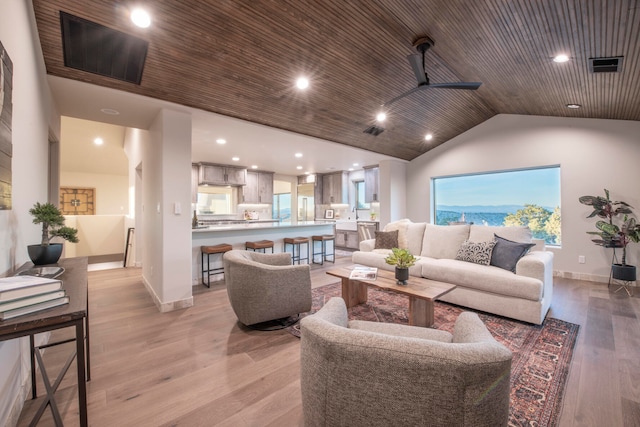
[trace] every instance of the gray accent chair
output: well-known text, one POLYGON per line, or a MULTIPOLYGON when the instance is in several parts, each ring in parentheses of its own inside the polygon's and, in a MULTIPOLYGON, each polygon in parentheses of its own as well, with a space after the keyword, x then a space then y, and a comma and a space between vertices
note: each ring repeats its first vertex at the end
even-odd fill
POLYGON ((291 265, 291 254, 285 253, 268 254, 239 250, 232 250, 225 253, 223 257, 225 281, 228 294, 232 308, 241 323, 248 326, 277 319, 285 318, 290 316, 309 311, 312 304, 310 270, 308 265, 291 265))
POLYGON ((456 321, 453 334, 440 330, 403 325, 361 321, 349 321, 344 299, 333 297, 316 313, 301 320, 301 389, 305 426, 488 426, 506 426, 508 421, 512 353, 495 340, 475 313, 463 312, 456 321))

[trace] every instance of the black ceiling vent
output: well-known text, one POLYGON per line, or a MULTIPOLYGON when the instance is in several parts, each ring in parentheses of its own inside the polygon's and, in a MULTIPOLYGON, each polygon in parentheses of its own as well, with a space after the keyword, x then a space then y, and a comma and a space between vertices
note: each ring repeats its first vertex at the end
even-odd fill
POLYGON ((623 59, 622 55, 621 57, 595 58, 589 58, 589 67, 591 72, 596 73, 600 73, 617 72, 621 71, 623 59))
POLYGON ((374 136, 376 136, 382 133, 384 130, 383 128, 373 125, 362 131, 365 133, 370 134, 374 136))
POLYGON ((60 11, 65 66, 117 79, 136 84, 140 84, 149 42, 127 34, 60 11))

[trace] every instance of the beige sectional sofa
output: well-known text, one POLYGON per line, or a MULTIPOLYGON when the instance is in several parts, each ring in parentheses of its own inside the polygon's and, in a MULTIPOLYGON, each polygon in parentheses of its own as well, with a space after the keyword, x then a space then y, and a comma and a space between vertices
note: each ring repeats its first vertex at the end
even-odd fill
MULTIPOLYGON (((455 259, 462 257, 459 252, 461 247, 477 247, 477 242, 493 242, 498 235, 500 241, 492 249, 495 255, 518 248, 528 250, 525 246, 512 243, 533 243, 530 230, 526 227, 495 227, 475 225, 461 225, 441 226, 424 223, 413 223, 407 219, 387 224, 383 231, 397 233, 399 247, 408 249, 419 258, 416 264, 410 268, 410 274, 457 285, 456 289, 443 296, 439 300, 535 324, 542 324, 551 304, 553 289, 553 253, 544 250, 544 244, 539 242, 520 258, 507 254, 512 264, 501 259, 495 263, 502 266, 486 265, 455 259), (514 272, 508 269, 515 265, 514 272)), ((360 250, 353 253, 352 262, 391 271, 395 268, 384 261, 391 249, 375 249, 376 239, 360 242, 360 250)))

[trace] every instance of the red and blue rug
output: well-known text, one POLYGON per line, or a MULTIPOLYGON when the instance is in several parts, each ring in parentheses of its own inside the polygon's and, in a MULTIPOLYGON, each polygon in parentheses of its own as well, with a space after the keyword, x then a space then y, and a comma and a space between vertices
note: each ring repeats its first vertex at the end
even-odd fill
MULTIPOLYGON (((513 352, 511 379, 511 396, 509 426, 520 426, 552 427, 557 425, 561 411, 565 385, 568 375, 578 331, 579 325, 548 317, 542 325, 534 325, 480 312, 478 314, 494 337, 513 352)), ((375 288, 368 288, 368 302, 349 309, 349 318, 354 319, 393 323, 408 324, 408 297, 375 288)), ((452 331, 455 321, 460 313, 469 309, 439 302, 435 302, 435 328, 443 330, 452 331)), ((312 311, 301 316, 308 315, 318 311, 330 297, 341 296, 341 285, 337 283, 313 289, 313 302, 312 311)), ((300 332, 297 326, 289 328, 289 332, 299 337, 300 332)))

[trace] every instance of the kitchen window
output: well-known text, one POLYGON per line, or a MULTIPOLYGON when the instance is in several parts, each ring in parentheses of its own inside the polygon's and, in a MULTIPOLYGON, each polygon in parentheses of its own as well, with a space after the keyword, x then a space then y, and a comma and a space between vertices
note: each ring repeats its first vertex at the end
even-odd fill
POLYGON ((365 181, 363 180, 361 181, 354 181, 355 186, 356 202, 355 207, 358 209, 370 209, 370 204, 365 202, 365 181))

